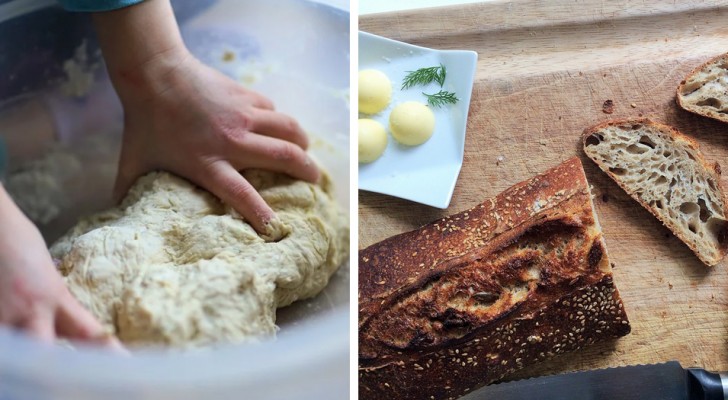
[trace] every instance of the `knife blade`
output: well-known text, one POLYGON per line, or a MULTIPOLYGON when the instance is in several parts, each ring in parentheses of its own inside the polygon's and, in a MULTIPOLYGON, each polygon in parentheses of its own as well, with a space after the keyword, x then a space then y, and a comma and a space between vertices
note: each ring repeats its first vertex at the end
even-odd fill
POLYGON ((528 399, 551 400, 563 399, 578 400, 728 400, 728 374, 713 373, 697 368, 684 369, 678 362, 673 361, 662 364, 639 365, 570 373, 558 375, 541 377, 490 385, 477 390, 461 398, 461 400, 524 400, 528 399))

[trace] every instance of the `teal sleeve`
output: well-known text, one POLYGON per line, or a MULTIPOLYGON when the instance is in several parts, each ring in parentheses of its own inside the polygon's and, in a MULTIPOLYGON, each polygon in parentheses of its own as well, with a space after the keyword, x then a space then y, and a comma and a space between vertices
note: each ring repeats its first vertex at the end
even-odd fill
POLYGON ((92 12, 109 11, 130 6, 141 2, 144 0, 58 0, 61 5, 68 11, 83 12, 92 12))

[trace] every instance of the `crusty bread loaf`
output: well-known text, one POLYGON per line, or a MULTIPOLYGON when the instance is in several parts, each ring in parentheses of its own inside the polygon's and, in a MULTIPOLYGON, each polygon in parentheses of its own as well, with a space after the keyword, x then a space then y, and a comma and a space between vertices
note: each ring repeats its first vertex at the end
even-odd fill
POLYGON ((728 228, 725 196, 720 183, 720 165, 708 163, 702 155, 696 142, 673 128, 644 119, 606 122, 586 129, 583 136, 584 152, 624 190, 653 214, 679 238, 688 245, 705 264, 712 266, 718 263, 726 254, 728 228))
POLYGON ((677 91, 677 103, 684 109, 700 115, 716 119, 728 123, 728 53, 714 58, 695 69, 679 84, 677 91))
POLYGON ((630 328, 621 300, 612 280, 612 274, 600 228, 592 207, 591 198, 580 160, 573 158, 543 174, 521 183, 471 209, 434 222, 419 229, 392 237, 359 251, 359 394, 361 399, 454 399, 478 387, 501 379, 520 368, 561 353, 575 350, 594 342, 627 334, 630 328))

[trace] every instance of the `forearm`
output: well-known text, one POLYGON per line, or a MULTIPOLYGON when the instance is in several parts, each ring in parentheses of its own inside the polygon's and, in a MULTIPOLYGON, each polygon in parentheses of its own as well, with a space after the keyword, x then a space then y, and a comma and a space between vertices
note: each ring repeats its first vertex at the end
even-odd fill
POLYGON ((169 0, 148 0, 134 6, 112 11, 95 13, 93 17, 100 43, 111 79, 122 98, 137 90, 147 90, 158 91, 167 84, 158 78, 164 76, 182 62, 189 55, 183 43, 169 0))

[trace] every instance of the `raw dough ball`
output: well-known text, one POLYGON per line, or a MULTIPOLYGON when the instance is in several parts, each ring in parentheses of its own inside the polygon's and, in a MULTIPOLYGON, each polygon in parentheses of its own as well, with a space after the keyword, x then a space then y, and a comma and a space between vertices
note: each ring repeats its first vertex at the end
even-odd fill
POLYGON ((385 109, 391 100, 392 90, 392 86, 388 77, 380 71, 376 70, 364 70, 359 72, 359 112, 367 114, 375 114, 385 109))
POLYGON ((374 161, 380 157, 384 151, 387 145, 387 135, 384 127, 377 121, 370 119, 358 119, 358 154, 360 163, 369 163, 374 161))
POLYGON ((327 285, 329 278, 348 256, 349 242, 348 218, 333 198, 333 190, 327 176, 317 185, 262 171, 246 171, 245 176, 274 210, 285 230, 283 238, 277 241, 265 240, 234 212, 209 193, 182 179, 167 173, 151 173, 138 180, 120 206, 82 220, 50 248, 53 257, 61 260, 60 269, 71 292, 111 332, 128 344, 156 344, 176 346, 199 346, 221 342, 245 342, 276 334, 275 309, 318 294, 327 285))
POLYGON ((389 119, 390 129, 394 138, 400 143, 411 146, 419 145, 425 142, 432 136, 435 125, 435 118, 433 112, 424 104, 414 101, 410 101, 399 104, 395 107, 391 113, 389 119))

